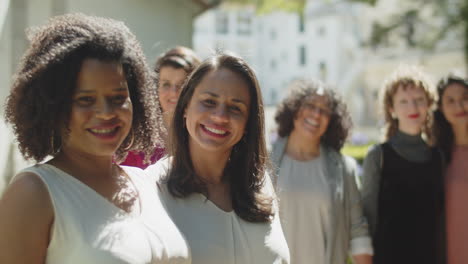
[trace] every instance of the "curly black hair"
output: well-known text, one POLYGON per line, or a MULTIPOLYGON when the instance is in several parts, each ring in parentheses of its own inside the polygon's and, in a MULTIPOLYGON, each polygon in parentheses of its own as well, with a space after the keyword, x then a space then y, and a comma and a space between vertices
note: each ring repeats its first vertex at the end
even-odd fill
POLYGON ((319 94, 327 98, 331 112, 330 119, 327 129, 321 139, 321 143, 337 151, 340 151, 344 144, 347 138, 352 125, 352 121, 346 105, 340 96, 329 86, 317 80, 305 79, 299 79, 292 82, 289 86, 289 94, 279 105, 276 111, 275 118, 278 128, 278 133, 280 137, 285 137, 290 135, 294 128, 294 121, 302 105, 310 96, 319 94))
POLYGON ((183 87, 175 110, 170 132, 170 151, 173 156, 171 167, 167 178, 168 188, 171 194, 176 197, 186 197, 193 193, 203 193, 207 195, 206 185, 195 173, 189 149, 189 134, 185 125, 184 114, 196 88, 205 76, 211 72, 221 69, 227 69, 237 74, 246 81, 249 87, 251 102, 250 110, 244 136, 233 148, 229 160, 224 169, 224 180, 230 183, 233 208, 239 217, 249 222, 270 222, 274 213, 272 204, 273 198, 261 193, 265 183, 267 162, 267 153, 264 135, 264 112, 261 91, 257 79, 253 70, 244 60, 239 57, 225 53, 219 53, 205 60, 189 77, 183 87))
POLYGON ((145 152, 149 157, 154 149, 153 145, 161 139, 160 128, 162 123, 159 105, 156 92, 153 73, 148 66, 139 43, 127 27, 121 22, 110 19, 77 14, 68 14, 51 18, 47 24, 43 26, 30 31, 30 45, 20 63, 19 68, 15 76, 10 95, 7 99, 5 115, 6 121, 11 124, 18 141, 20 150, 24 157, 39 162, 49 155, 54 156, 59 150, 62 140, 61 130, 67 131, 71 110, 73 93, 76 88, 77 77, 83 61, 88 58, 92 58, 108 62, 117 62, 122 64, 125 74, 133 107, 133 119, 131 131, 117 151, 115 157, 116 161, 123 160, 129 150, 136 150, 145 152))
POLYGON ((451 159, 451 154, 454 143, 454 134, 451 126, 447 120, 442 112, 442 101, 443 95, 447 87, 453 84, 459 84, 468 89, 468 79, 463 78, 458 76, 454 74, 449 74, 440 80, 437 85, 437 93, 438 97, 437 100, 436 109, 434 112, 434 132, 436 145, 441 149, 448 164, 451 159))

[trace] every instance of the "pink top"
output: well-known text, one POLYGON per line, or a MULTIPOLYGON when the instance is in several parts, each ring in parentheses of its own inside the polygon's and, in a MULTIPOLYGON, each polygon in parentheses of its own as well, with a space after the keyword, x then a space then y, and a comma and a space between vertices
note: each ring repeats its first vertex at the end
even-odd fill
POLYGON ((137 167, 143 169, 147 168, 148 166, 153 164, 160 159, 165 155, 165 149, 160 147, 156 147, 150 159, 150 163, 145 165, 144 161, 145 155, 141 152, 136 152, 132 151, 127 154, 126 160, 119 164, 122 165, 137 167))
POLYGON ((468 242, 468 210, 467 206, 468 202, 468 146, 455 146, 452 153, 452 159, 449 164, 446 173, 446 213, 447 235, 447 250, 448 264, 466 264, 468 260, 468 252, 467 248, 468 242))

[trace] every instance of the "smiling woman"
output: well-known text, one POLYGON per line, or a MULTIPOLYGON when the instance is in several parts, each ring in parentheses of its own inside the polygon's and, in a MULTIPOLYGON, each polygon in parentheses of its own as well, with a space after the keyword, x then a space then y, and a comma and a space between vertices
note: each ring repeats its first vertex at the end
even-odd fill
POLYGON ((170 219, 159 200, 157 190, 140 169, 120 166, 115 163, 123 159, 129 150, 141 151, 150 155, 155 147, 148 142, 157 142, 161 133, 157 118, 160 114, 152 75, 145 62, 142 51, 135 37, 123 23, 108 19, 75 14, 56 17, 35 32, 31 39, 31 44, 22 61, 7 102, 6 119, 13 126, 22 154, 27 158, 34 159, 38 164, 22 171, 16 176, 0 200, 0 263, 104 263, 190 263, 188 248, 182 235, 170 219), (49 161, 40 164, 47 156, 52 156, 49 161))
POLYGON ((267 156, 264 137, 264 119, 262 98, 259 86, 253 70, 242 59, 232 55, 220 54, 206 60, 192 73, 182 89, 179 100, 175 110, 170 132, 170 158, 164 159, 147 169, 149 173, 158 179, 162 192, 162 199, 174 221, 187 239, 192 253, 192 264, 242 263, 289 263, 289 252, 280 226, 276 202, 273 189, 266 172, 267 156))
POLYGON ((338 264, 346 263, 349 252, 358 264, 371 264, 372 249, 366 221, 363 214, 355 181, 356 173, 356 165, 353 160, 339 153, 351 127, 351 120, 345 104, 334 90, 321 82, 312 80, 296 80, 290 86, 288 96, 280 103, 275 116, 280 138, 274 143, 271 158, 276 170, 274 181, 280 202, 280 217, 283 230, 290 249, 291 263, 338 264))

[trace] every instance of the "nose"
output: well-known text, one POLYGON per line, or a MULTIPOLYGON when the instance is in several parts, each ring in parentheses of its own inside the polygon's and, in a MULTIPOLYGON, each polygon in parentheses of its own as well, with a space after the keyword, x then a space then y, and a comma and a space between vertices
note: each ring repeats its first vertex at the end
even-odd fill
POLYGON ((99 101, 96 105, 96 116, 99 118, 106 120, 113 118, 115 116, 115 112, 112 104, 106 100, 99 100, 99 101))
POLYGON ((224 123, 228 121, 229 119, 228 111, 226 106, 221 104, 214 109, 214 110, 211 115, 211 118, 215 121, 222 123, 224 123))

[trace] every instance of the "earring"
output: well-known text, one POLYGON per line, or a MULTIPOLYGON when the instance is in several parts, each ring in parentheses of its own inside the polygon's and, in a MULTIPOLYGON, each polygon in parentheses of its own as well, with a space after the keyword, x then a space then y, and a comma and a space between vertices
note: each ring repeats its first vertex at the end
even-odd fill
POLYGON ((55 133, 56 132, 52 131, 52 134, 50 138, 50 142, 51 154, 53 155, 59 152, 59 151, 61 147, 61 141, 58 147, 56 149, 55 142, 55 133))
POLYGON ((395 113, 393 112, 392 111, 391 116, 393 119, 397 119, 397 117, 395 113))
POLYGON ((131 137, 130 142, 124 149, 126 151, 131 150, 129 149, 133 146, 134 140, 134 133, 132 128, 130 132, 131 137))

